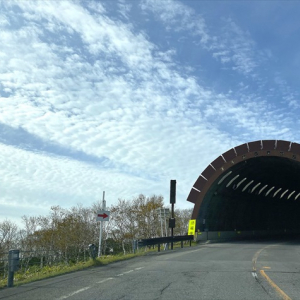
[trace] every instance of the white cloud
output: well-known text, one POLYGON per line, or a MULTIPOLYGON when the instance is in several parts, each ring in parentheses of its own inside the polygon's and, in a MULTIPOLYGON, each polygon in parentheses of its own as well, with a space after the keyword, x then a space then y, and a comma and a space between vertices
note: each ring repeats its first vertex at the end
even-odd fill
MULTIPOLYGON (((149 185, 148 194, 154 193, 153 190, 157 190, 157 183, 140 178, 120 173, 113 170, 108 170, 96 164, 85 163, 70 159, 53 155, 49 156, 48 153, 27 151, 10 146, 0 145, 0 175, 1 181, 0 188, 1 194, 0 201, 0 205, 6 207, 10 207, 15 210, 10 215, 17 214, 21 216, 25 207, 33 212, 30 214, 39 214, 39 210, 45 212, 50 206, 59 205, 66 207, 80 203, 88 205, 99 200, 103 190, 107 191, 108 204, 110 204, 119 197, 130 198, 134 189, 134 194, 138 194, 141 187, 149 185)), ((6 216, 1 213, 0 218, 6 216)))
POLYGON ((223 63, 233 62, 234 64, 233 69, 243 74, 248 74, 254 72, 260 62, 257 54, 256 46, 249 33, 244 31, 238 27, 236 23, 230 19, 225 21, 225 25, 222 29, 220 38, 218 37, 217 41, 211 45, 212 50, 216 49, 218 54, 221 49, 227 49, 223 53, 219 55, 222 62, 223 63))
MULTIPOLYGON (((20 1, 7 3, 3 6, 10 10, 7 22, 1 23, 0 38, 3 43, 0 49, 0 85, 5 93, 0 93, 0 122, 16 129, 14 133, 3 141, 11 146, 0 144, 1 205, 16 207, 18 202, 25 207, 34 206, 36 211, 54 204, 69 205, 94 202, 106 189, 108 199, 129 198, 140 193, 151 194, 163 194, 168 202, 169 180, 175 178, 178 182, 178 203, 182 206, 188 205, 185 200, 194 182, 205 167, 221 153, 240 143, 263 137, 267 132, 271 136, 287 136, 295 139, 294 135, 287 132, 290 124, 285 113, 281 116, 274 106, 270 107, 255 94, 246 94, 241 100, 232 95, 217 93, 213 88, 201 86, 199 79, 184 71, 182 67, 174 58, 176 50, 163 51, 147 37, 142 30, 136 32, 131 24, 110 18, 105 8, 99 2, 89 2, 87 7, 80 6, 77 2, 54 1, 20 1), (14 139, 20 127, 37 143, 51 143, 69 151, 67 155, 40 149, 32 146, 27 152, 14 139), (89 156, 90 162, 70 155, 73 150, 89 156), (21 11, 13 10, 16 5, 21 11), (283 127, 278 125, 278 117, 283 127)), ((169 1, 160 2, 161 6, 152 1, 145 1, 142 6, 155 12, 164 23, 179 24, 174 30, 188 30, 201 37, 203 48, 211 42, 203 19, 195 15, 193 11, 176 1, 168 12, 169 1)), ((229 54, 225 47, 212 47, 212 55, 217 59, 234 62, 241 72, 248 73, 256 69, 250 58, 253 44, 242 39, 243 33, 235 28, 240 43, 229 54)), ((129 7, 121 7, 124 15, 129 13, 129 7)))
MULTIPOLYGON (((167 1, 145 0, 141 6, 144 10, 153 12, 165 25, 168 30, 187 32, 190 36, 196 36, 200 37, 200 43, 204 49, 209 50, 214 58, 219 60, 224 64, 232 64, 231 68, 240 73, 247 75, 255 70, 259 63, 257 55, 258 55, 255 45, 248 32, 243 31, 234 21, 230 19, 224 20, 224 24, 220 30, 216 33, 208 29, 204 18, 182 2, 170 0, 167 1)), ((199 45, 199 40, 194 41, 199 45)))
POLYGON ((209 36, 207 32, 206 27, 205 21, 203 17, 195 14, 194 10, 183 4, 178 1, 168 0, 163 1, 151 0, 145 0, 141 2, 141 8, 145 11, 150 11, 154 13, 166 26, 167 30, 183 31, 187 31, 191 34, 195 36, 200 36, 200 40, 196 41, 205 44, 209 40, 209 36))

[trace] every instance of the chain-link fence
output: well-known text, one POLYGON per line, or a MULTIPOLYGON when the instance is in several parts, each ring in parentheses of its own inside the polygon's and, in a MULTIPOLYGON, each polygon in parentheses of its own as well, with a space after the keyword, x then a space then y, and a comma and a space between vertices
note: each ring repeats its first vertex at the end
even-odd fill
MULTIPOLYGON (((41 249, 33 250, 19 250, 19 268, 14 274, 16 279, 23 279, 32 276, 36 276, 45 274, 56 267, 59 268, 68 267, 80 263, 88 262, 91 258, 95 258, 98 251, 97 245, 91 244, 78 251, 74 251, 70 248, 64 251, 46 250, 41 249)), ((102 246, 102 256, 106 257, 110 256, 126 254, 134 252, 132 240, 131 242, 130 240, 119 242, 107 239, 102 246)), ((9 252, 0 252, 0 287, 6 286, 7 279, 9 274, 9 252)))

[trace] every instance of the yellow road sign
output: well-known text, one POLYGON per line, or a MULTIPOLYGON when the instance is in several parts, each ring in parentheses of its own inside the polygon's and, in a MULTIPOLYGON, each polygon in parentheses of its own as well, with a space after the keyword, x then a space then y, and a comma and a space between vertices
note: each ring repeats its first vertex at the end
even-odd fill
POLYGON ((189 221, 188 235, 195 235, 196 225, 196 220, 194 219, 189 221))

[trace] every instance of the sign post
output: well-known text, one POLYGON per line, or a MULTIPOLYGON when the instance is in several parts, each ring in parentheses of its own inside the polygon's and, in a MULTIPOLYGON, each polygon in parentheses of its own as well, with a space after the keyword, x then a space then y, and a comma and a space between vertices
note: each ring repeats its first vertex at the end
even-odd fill
POLYGON ((98 257, 102 256, 101 255, 101 244, 102 240, 103 222, 105 221, 109 221, 110 211, 106 211, 106 202, 104 198, 105 198, 105 190, 103 193, 102 206, 100 211, 98 211, 96 217, 96 221, 100 221, 100 225, 99 240, 98 253, 98 257))

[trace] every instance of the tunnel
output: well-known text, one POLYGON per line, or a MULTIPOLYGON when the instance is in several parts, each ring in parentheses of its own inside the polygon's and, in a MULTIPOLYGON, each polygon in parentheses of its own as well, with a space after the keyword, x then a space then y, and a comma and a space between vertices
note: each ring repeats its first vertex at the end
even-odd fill
POLYGON ((192 219, 196 219, 196 230, 201 231, 241 231, 266 230, 270 231, 283 230, 298 230, 300 226, 300 144, 281 140, 261 140, 246 143, 233 148, 224 153, 211 162, 200 175, 194 184, 188 196, 187 201, 194 203, 192 219))

